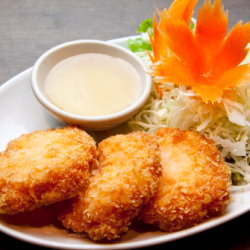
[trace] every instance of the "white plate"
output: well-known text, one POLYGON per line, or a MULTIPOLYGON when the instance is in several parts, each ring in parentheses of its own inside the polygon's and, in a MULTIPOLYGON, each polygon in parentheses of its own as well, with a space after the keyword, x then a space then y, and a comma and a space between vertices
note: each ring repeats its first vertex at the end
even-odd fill
MULTIPOLYGON (((57 220, 53 206, 45 207, 29 212, 22 213, 12 216, 0 215, 0 228, 1 232, 23 241, 42 246, 61 249, 127 249, 144 247, 172 241, 192 235, 224 223, 245 213, 250 210, 250 188, 245 188, 245 190, 240 190, 232 192, 232 202, 224 214, 215 218, 205 221, 197 226, 188 229, 173 233, 165 233, 153 227, 134 221, 128 232, 119 239, 111 242, 96 243, 87 238, 85 234, 77 238, 77 235, 70 232, 63 228, 57 220)), ((0 151, 4 150, 8 142, 24 133, 28 133, 37 130, 63 126, 49 115, 38 102, 33 95, 30 85, 31 68, 16 76, 0 87, 0 151)), ((128 37, 114 40, 110 42, 126 47, 126 41, 128 37)), ((111 133, 116 133, 119 129, 108 133, 98 133, 98 139, 102 139, 111 133)))

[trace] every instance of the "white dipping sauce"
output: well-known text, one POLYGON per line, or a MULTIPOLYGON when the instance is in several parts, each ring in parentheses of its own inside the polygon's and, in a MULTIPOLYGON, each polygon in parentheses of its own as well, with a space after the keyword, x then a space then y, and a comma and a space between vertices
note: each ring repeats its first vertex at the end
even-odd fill
POLYGON ((49 73, 46 79, 45 86, 46 93, 53 103, 60 108, 66 111, 81 115, 90 116, 98 116, 111 114, 122 110, 128 107, 136 101, 141 92, 141 82, 140 77, 136 70, 129 63, 122 59, 109 56, 108 55, 92 53, 88 53, 71 57, 64 60, 55 65, 49 73))

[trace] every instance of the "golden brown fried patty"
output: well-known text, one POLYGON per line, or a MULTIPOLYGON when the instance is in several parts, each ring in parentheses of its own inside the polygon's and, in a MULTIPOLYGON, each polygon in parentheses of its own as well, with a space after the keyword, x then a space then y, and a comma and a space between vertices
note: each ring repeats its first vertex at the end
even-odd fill
POLYGON ((76 232, 85 232, 94 240, 99 240, 106 238, 109 240, 120 237, 120 234, 127 231, 132 219, 138 214, 143 204, 147 203, 149 199, 153 196, 157 189, 161 173, 161 169, 159 153, 159 146, 155 137, 145 133, 135 132, 130 134, 113 136, 101 142, 98 149, 98 157, 100 165, 100 171, 90 178, 89 185, 85 187, 79 196, 62 203, 59 209, 58 219, 61 220, 64 226, 71 229, 76 232))
POLYGON ((96 158, 96 148, 94 140, 86 133, 77 127, 69 126, 64 128, 44 130, 22 135, 18 138, 8 143, 6 151, 0 154, 0 213, 13 214, 23 211, 31 210, 38 207, 60 201, 75 196, 83 186, 89 176, 89 168, 96 158))
POLYGON ((220 154, 213 142, 193 132, 185 131, 180 131, 179 129, 161 128, 154 133, 160 138, 160 144, 162 171, 162 176, 159 188, 155 195, 142 210, 140 216, 146 223, 157 225, 163 230, 171 232, 190 227, 196 224, 206 217, 224 210, 228 205, 230 201, 229 189, 231 184, 230 177, 230 170, 220 158, 220 154))

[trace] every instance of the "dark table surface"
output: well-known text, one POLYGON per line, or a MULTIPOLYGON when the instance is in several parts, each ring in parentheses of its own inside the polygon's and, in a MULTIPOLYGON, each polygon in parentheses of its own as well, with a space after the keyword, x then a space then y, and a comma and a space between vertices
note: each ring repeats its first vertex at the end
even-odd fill
MULTIPOLYGON (((89 1, 85 0, 6 0, 0 0, 0 85, 19 73, 32 66, 38 57, 44 52, 50 48, 61 43, 78 39, 93 39, 106 40, 128 36, 135 35, 137 28, 141 21, 152 16, 155 6, 160 9, 169 7, 172 0, 96 0, 89 1)), ((167 243, 162 246, 170 249, 174 249, 186 248, 195 250, 201 249, 250 249, 250 213, 246 213, 238 218, 212 229, 180 240, 167 243)), ((250 20, 250 0, 221 0, 225 8, 229 10, 229 30, 240 20, 246 22, 250 20)), ((0 249, 13 249, 17 247, 20 249, 45 249, 45 248, 26 243, 0 233, 0 249)), ((194 15, 195 19, 197 15, 197 10, 204 2, 200 0, 195 9, 194 15)), ((156 246, 148 249, 156 249, 156 246)))

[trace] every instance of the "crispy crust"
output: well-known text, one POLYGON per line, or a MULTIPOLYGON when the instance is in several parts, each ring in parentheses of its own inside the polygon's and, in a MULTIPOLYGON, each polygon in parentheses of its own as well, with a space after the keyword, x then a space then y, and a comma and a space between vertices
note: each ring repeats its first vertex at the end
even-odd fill
POLYGON ((89 167, 96 161, 96 148, 94 140, 84 131, 74 126, 68 126, 68 127, 56 129, 50 129, 43 131, 36 131, 32 133, 22 135, 18 138, 9 142, 5 151, 0 156, 0 213, 7 214, 13 214, 24 211, 32 210, 43 205, 48 205, 75 196, 83 186, 89 176, 89 167))
POLYGON ((180 131, 179 129, 161 128, 154 133, 160 138, 160 145, 162 169, 162 176, 159 188, 155 195, 150 201, 142 210, 139 217, 146 223, 153 224, 159 226, 162 230, 170 232, 179 230, 193 226, 200 222, 204 218, 223 211, 228 205, 230 201, 230 187, 231 183, 230 176, 230 170, 220 158, 220 154, 213 142, 193 132, 187 131, 180 131))
POLYGON ((157 190, 161 173, 161 169, 159 153, 159 146, 155 137, 145 133, 139 132, 135 132, 130 134, 113 136, 101 142, 98 149, 98 157, 100 164, 100 171, 91 177, 89 183, 77 198, 71 199, 62 203, 59 208, 58 219, 61 220, 64 226, 71 229, 76 232, 86 232, 93 240, 98 241, 104 238, 109 240, 120 237, 120 234, 127 231, 132 219, 137 216, 143 204, 147 203, 157 190))

